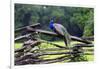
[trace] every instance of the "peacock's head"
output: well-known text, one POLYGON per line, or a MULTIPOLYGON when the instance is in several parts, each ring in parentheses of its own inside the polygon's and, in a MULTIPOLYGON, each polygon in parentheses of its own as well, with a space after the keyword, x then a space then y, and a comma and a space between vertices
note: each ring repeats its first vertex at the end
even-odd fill
POLYGON ((54 29, 54 25, 53 27, 55 16, 51 18, 49 27, 50 29, 54 29))
POLYGON ((53 16, 50 21, 50 25, 52 22, 53 24, 56 17, 54 16, 53 16))

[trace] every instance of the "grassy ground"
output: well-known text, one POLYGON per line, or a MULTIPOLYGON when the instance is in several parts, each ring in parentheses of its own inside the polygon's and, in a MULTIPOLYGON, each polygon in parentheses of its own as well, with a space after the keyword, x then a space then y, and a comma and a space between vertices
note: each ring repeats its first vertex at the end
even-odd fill
MULTIPOLYGON (((42 43, 40 47, 40 49, 55 48, 58 48, 50 44, 44 43, 42 43)), ((61 56, 65 56, 63 55, 45 55, 47 56, 43 56, 39 58, 48 59, 53 59, 61 56)), ((84 56, 86 57, 88 61, 93 61, 94 57, 93 55, 88 55, 84 56)), ((65 45, 63 41, 54 41, 56 42, 51 42, 57 44, 58 44, 62 46, 64 46, 65 45)), ((15 43, 15 49, 20 48, 21 48, 23 44, 21 43, 15 43)), ((59 51, 52 51, 55 52, 64 52, 66 50, 61 50, 59 51)), ((79 42, 75 42, 75 41, 70 44, 73 45, 79 42)), ((68 61, 63 61, 66 62, 68 61)), ((43 51, 42 50, 42 52, 43 52, 43 51)), ((48 52, 49 52, 49 51, 48 50, 48 52)))

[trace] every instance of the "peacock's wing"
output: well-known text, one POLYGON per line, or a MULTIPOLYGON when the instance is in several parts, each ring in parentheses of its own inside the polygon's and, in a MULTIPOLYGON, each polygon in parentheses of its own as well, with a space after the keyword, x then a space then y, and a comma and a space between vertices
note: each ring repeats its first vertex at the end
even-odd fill
POLYGON ((54 24, 54 27, 57 33, 63 36, 64 36, 64 41, 66 45, 66 46, 70 46, 70 43, 71 39, 69 34, 66 29, 67 28, 63 28, 65 27, 60 24, 54 24))
POLYGON ((64 29, 64 27, 60 24, 53 24, 56 34, 57 33, 63 36, 64 36, 64 33, 62 29, 64 29))

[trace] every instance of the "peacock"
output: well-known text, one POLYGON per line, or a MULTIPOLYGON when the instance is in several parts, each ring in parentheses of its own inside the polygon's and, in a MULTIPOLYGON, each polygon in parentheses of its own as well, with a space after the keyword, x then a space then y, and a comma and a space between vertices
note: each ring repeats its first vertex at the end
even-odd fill
POLYGON ((69 34, 65 27, 63 25, 56 23, 54 23, 54 21, 55 17, 53 17, 50 21, 50 22, 49 26, 51 30, 52 30, 57 34, 63 37, 64 39, 64 40, 66 47, 70 47, 70 45, 71 39, 69 34))

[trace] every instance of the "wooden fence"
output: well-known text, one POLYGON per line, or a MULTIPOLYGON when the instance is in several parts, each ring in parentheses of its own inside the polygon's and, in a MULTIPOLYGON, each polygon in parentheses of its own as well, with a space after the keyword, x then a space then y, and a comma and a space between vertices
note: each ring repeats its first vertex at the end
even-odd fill
MULTIPOLYGON (((33 36, 32 38, 32 35, 40 33, 41 34, 49 35, 51 36, 55 36, 61 38, 62 38, 62 37, 53 32, 45 31, 46 30, 37 29, 36 27, 40 26, 40 25, 38 22, 37 24, 21 28, 16 30, 15 33, 18 33, 22 31, 28 32, 24 35, 19 35, 21 36, 15 35, 15 42, 20 40, 27 39, 27 41, 24 41, 23 44, 22 48, 18 49, 15 49, 15 57, 14 55, 15 59, 15 65, 19 65, 34 64, 46 64, 60 62, 67 60, 67 62, 79 61, 86 60, 81 56, 87 55, 91 55, 95 54, 93 52, 93 47, 94 47, 93 43, 89 40, 85 38, 84 39, 82 38, 77 37, 73 36, 71 36, 71 38, 72 40, 81 42, 80 44, 76 44, 72 47, 68 48, 65 47, 67 46, 61 46, 48 41, 43 40, 34 38, 33 36), (41 43, 45 43, 50 44, 54 46, 56 46, 56 48, 38 49, 41 48, 39 47, 41 43), (41 56, 50 55, 61 55, 63 54, 65 55, 52 59, 44 59, 40 58, 41 56), (36 48, 37 46, 38 48, 37 50, 36 48), (55 51, 57 52, 54 52, 55 51)), ((91 39, 93 39, 92 37, 91 39)))

